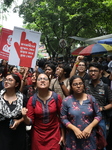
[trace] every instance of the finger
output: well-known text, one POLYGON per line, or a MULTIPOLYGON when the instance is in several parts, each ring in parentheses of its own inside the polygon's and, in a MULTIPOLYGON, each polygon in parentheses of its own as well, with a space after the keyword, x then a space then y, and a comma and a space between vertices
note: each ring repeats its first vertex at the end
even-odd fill
POLYGON ((90 134, 86 134, 85 137, 86 138, 88 138, 90 134))
POLYGON ((87 135, 84 135, 85 140, 87 137, 87 135))
POLYGON ((15 130, 16 130, 16 127, 10 129, 15 130))
POLYGON ((83 135, 78 135, 77 137, 78 139, 82 139, 83 137, 83 135))
POLYGON ((60 140, 58 144, 61 145, 61 141, 60 140))
POLYGON ((25 41, 26 36, 26 32, 22 32, 21 37, 20 44, 24 41, 25 41))
POLYGON ((83 133, 83 137, 86 138, 87 138, 88 133, 87 135, 87 133, 83 133))
POLYGON ((82 137, 80 136, 78 136, 78 139, 82 139, 82 137))
POLYGON ((88 133, 87 137, 89 137, 91 135, 88 133))
POLYGON ((15 128, 14 124, 13 126, 10 126, 10 128, 14 130, 15 128))

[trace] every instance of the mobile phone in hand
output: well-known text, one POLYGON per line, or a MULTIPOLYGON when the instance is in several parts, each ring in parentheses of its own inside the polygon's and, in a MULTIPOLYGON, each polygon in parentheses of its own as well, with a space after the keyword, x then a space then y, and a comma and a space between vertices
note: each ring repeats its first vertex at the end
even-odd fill
POLYGON ((9 127, 13 126, 14 122, 14 120, 12 118, 9 123, 9 127))

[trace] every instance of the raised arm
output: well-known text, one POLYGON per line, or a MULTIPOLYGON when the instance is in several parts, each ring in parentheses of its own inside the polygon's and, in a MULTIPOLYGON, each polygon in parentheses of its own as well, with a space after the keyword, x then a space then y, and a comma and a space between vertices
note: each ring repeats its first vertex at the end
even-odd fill
POLYGON ((70 74, 70 78, 71 77, 76 74, 77 67, 80 62, 80 61, 84 59, 84 56, 80 55, 81 56, 77 56, 76 60, 70 74))

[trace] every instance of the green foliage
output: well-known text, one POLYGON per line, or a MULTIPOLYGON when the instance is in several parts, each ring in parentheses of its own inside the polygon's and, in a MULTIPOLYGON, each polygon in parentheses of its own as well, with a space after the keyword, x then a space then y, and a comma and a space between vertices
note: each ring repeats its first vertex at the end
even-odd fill
POLYGON ((11 5, 14 0, 4 0, 4 5, 6 5, 8 7, 11 5))
MULTIPOLYGON (((9 12, 8 8, 10 8, 13 1, 14 3, 14 0, 1 0, 0 3, 1 1, 0 6, 0 13, 9 12)), ((6 18, 5 14, 4 16, 3 14, 2 19, 6 18)))
MULTIPOLYGON (((43 32, 42 33, 41 42, 43 42, 46 46, 49 54, 53 56, 56 56, 57 54, 70 55, 70 51, 72 44, 74 41, 69 38, 69 36, 81 36, 87 38, 89 38, 102 35, 111 33, 112 31, 111 21, 112 19, 111 13, 112 9, 111 5, 112 3, 110 0, 61 0, 35 0, 31 1, 29 0, 25 0, 21 6, 19 7, 20 9, 19 13, 24 19, 24 23, 27 23, 26 26, 28 29, 32 29, 43 32), (59 39, 63 39, 67 40, 67 47, 64 49, 60 48, 59 43, 59 39)), ((81 42, 75 41, 76 44, 81 42)))

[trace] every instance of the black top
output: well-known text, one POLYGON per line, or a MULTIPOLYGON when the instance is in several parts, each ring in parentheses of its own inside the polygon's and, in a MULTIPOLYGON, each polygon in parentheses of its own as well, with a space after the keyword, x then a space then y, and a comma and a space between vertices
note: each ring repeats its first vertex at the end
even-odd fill
MULTIPOLYGON (((9 128, 9 124, 11 119, 6 118, 4 121, 0 121, 0 150, 25 150, 26 146, 26 131, 25 124, 23 122, 19 124, 17 128, 15 129, 17 130, 13 130, 9 128)), ((12 104, 9 104, 9 102, 5 100, 6 104, 12 112, 16 106, 16 99, 13 103, 12 101, 12 104)), ((22 114, 19 114, 21 115, 17 118, 15 119, 19 119, 22 118, 22 114)))
POLYGON ((3 81, 0 81, 0 90, 2 90, 4 88, 3 83, 3 81))

